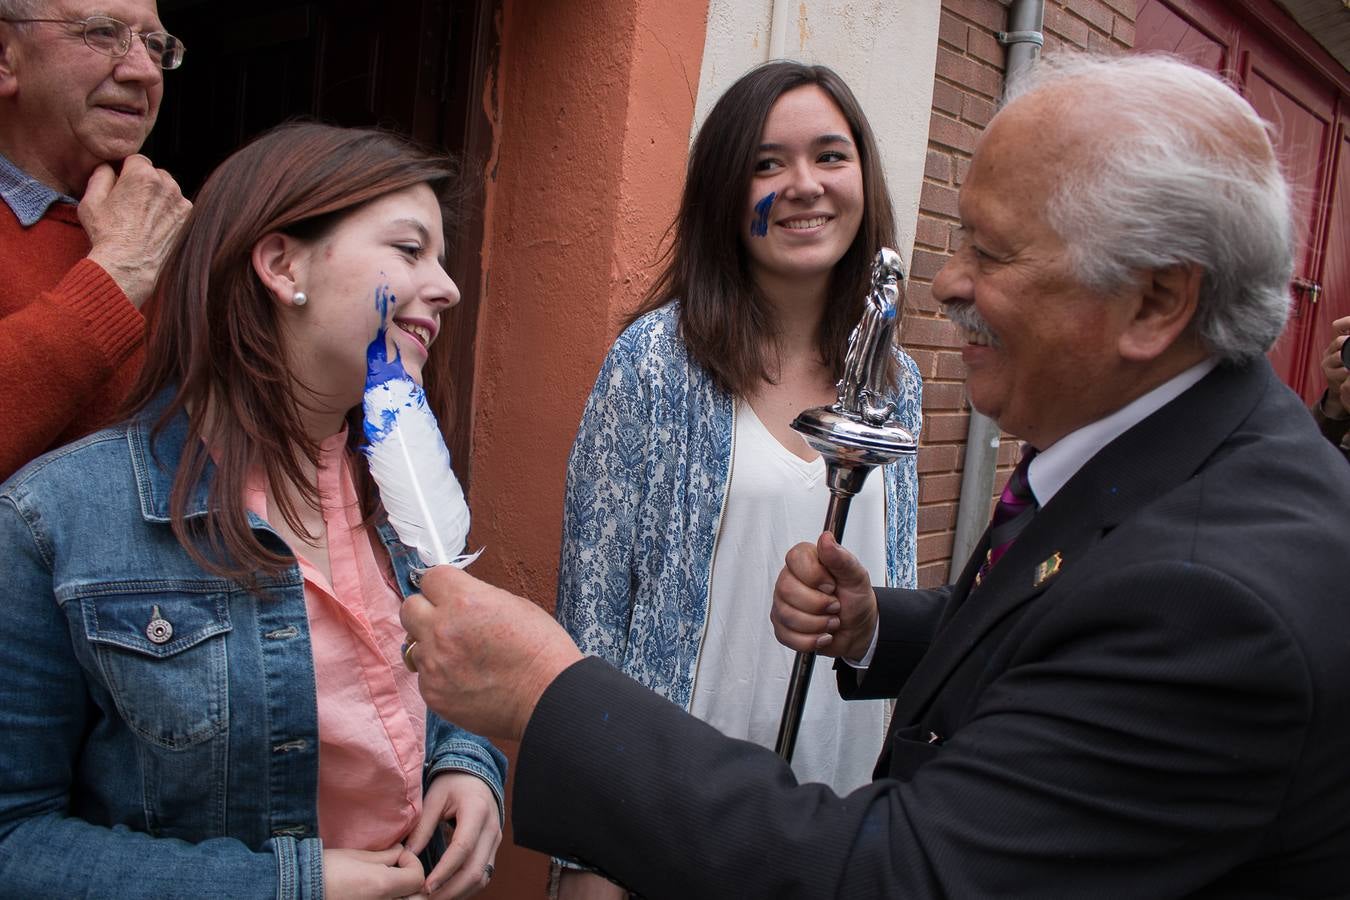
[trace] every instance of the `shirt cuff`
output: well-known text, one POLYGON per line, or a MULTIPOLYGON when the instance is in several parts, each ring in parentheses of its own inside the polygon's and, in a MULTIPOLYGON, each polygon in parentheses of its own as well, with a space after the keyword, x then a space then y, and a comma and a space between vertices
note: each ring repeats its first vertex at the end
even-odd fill
POLYGON ((879 621, 878 621, 867 650, 861 659, 857 661, 843 658, 843 662, 855 669, 862 670, 869 668, 877 647, 879 639, 879 621))

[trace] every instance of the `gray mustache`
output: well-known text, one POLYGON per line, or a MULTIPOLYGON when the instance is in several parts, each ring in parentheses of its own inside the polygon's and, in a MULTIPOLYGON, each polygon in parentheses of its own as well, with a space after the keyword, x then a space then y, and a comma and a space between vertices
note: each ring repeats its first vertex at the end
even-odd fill
POLYGON ((945 303, 942 308, 944 315, 960 327, 988 339, 992 346, 999 346, 999 341, 988 324, 976 310, 973 303, 945 303))

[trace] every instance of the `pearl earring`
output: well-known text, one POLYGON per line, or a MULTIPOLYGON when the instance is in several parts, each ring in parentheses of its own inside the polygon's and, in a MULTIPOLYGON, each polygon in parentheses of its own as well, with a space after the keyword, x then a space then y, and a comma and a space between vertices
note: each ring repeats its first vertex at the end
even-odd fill
POLYGON ((293 305, 298 306, 304 306, 307 302, 308 299, 306 294, 301 291, 297 291, 293 294, 292 301, 293 305))

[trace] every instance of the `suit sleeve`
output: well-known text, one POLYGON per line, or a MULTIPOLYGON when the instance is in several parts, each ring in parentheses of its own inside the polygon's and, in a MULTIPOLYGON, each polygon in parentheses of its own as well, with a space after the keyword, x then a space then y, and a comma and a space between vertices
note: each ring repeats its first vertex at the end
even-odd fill
POLYGON ((54 286, 0 319, 0 420, 6 423, 4 439, 0 439, 0 481, 53 446, 95 395, 143 342, 144 319, 109 275, 97 263, 82 259, 54 286))
POLYGON ((906 897, 1175 897, 1183 885, 1203 885, 1232 868, 1273 821, 1308 733, 1312 695, 1302 654, 1283 623, 1258 596, 1226 576, 1193 564, 1153 562, 1110 573, 1092 584, 1090 597, 1037 610, 1010 664, 979 695, 969 720, 941 746, 923 743, 924 759, 909 782, 884 778, 841 799, 820 784, 799 784, 771 751, 724 737, 592 659, 573 665, 546 691, 523 737, 513 812, 517 841, 592 861, 648 897, 721 896, 760 898, 891 896, 906 897))
POLYGON ((848 700, 894 698, 928 648, 949 595, 949 587, 921 591, 901 590, 876 587, 879 618, 877 646, 872 663, 860 679, 857 670, 840 661, 834 663, 841 695, 848 700))

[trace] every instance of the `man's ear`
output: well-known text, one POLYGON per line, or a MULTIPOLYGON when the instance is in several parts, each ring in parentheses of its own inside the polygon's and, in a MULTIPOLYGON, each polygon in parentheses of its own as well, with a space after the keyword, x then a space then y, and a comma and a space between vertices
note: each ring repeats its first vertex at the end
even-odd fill
POLYGON ((1119 337, 1119 350, 1123 358, 1138 362, 1152 361, 1167 352, 1182 337, 1194 317, 1204 273, 1196 263, 1186 263, 1145 273, 1132 315, 1119 337))
POLYGON ((301 285, 304 268, 304 245, 293 237, 277 232, 270 232, 258 240, 252 248, 251 261, 255 273, 280 305, 287 307, 295 306, 293 299, 297 291, 303 290, 301 285))
POLYGON ((0 21, 0 98, 12 97, 17 93, 18 87, 15 64, 18 53, 15 28, 7 22, 0 21))

